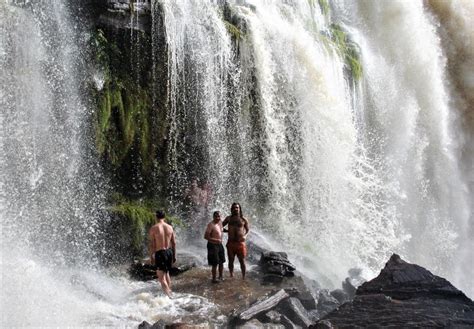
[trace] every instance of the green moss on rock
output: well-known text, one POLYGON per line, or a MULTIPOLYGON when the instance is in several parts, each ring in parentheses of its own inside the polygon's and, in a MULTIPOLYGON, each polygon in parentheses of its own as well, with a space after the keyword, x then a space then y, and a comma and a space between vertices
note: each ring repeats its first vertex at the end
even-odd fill
MULTIPOLYGON (((140 254, 145 244, 148 230, 155 222, 155 211, 158 209, 164 209, 160 201, 148 199, 142 200, 129 200, 118 194, 115 194, 113 204, 109 209, 111 214, 125 221, 126 233, 131 235, 132 247, 136 254, 140 254)), ((176 217, 167 215, 165 219, 166 222, 176 227, 176 226, 183 227, 182 221, 176 217)))
POLYGON ((227 30, 232 37, 237 40, 241 39, 242 35, 241 30, 235 25, 227 21, 224 21, 224 23, 226 27, 227 30))
POLYGON ((318 0, 318 3, 322 13, 326 16, 330 13, 330 9, 329 2, 328 0, 318 0))
POLYGON ((142 169, 144 173, 150 172, 156 153, 156 147, 151 137, 151 130, 153 117, 152 112, 152 102, 149 89, 142 86, 131 78, 129 72, 121 71, 120 63, 124 63, 123 55, 114 44, 108 41, 103 31, 99 29, 93 36, 92 43, 95 48, 96 62, 100 70, 104 72, 105 80, 102 89, 96 91, 97 106, 96 125, 96 144, 98 152, 112 167, 119 168, 135 146, 141 159, 142 169))
POLYGON ((346 33, 342 28, 342 27, 336 24, 331 24, 330 29, 331 35, 331 39, 335 46, 337 50, 343 58, 354 79, 359 80, 362 75, 362 66, 360 62, 359 53, 358 49, 356 44, 349 39, 346 33))

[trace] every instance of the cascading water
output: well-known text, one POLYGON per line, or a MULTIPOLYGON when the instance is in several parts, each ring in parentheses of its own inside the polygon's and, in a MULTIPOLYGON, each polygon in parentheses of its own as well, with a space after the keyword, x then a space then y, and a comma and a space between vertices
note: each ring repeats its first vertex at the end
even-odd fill
POLYGON ((219 6, 195 1, 164 2, 171 96, 170 125, 170 157, 174 174, 172 184, 181 194, 195 177, 211 183, 214 188, 213 206, 225 210, 233 200, 241 201, 254 227, 292 253, 305 274, 321 280, 325 275, 337 286, 351 267, 362 267, 370 278, 394 251, 448 278, 472 295, 471 270, 462 264, 471 264, 473 255, 464 248, 473 243, 468 222, 471 215, 469 195, 458 166, 459 152, 453 132, 457 130, 455 108, 451 108, 449 91, 445 77, 445 59, 433 17, 421 2, 353 2, 334 1, 330 15, 312 2, 302 1, 236 2, 224 8, 225 21, 238 20, 243 36, 237 36, 237 44, 231 44, 224 30, 219 6), (363 71, 360 81, 350 70, 336 38, 344 29, 358 45, 363 71))
MULTIPOLYGON (((152 15, 161 14, 166 38, 168 76, 154 76, 156 86, 167 78, 169 135, 168 144, 170 204, 176 211, 187 208, 189 188, 195 179, 211 197, 199 205, 203 208, 184 213, 190 221, 200 225, 211 206, 226 212, 232 201, 241 202, 253 232, 259 232, 278 250, 287 250, 300 271, 327 287, 338 287, 350 267, 363 267, 366 277, 373 276, 393 251, 444 276, 472 297, 473 257, 472 208, 472 156, 468 152, 473 135, 464 131, 458 109, 469 106, 452 98, 465 96, 455 93, 449 83, 446 62, 451 60, 447 36, 439 33, 438 18, 430 10, 439 11, 440 3, 415 1, 332 1, 330 10, 322 1, 216 1, 151 1, 152 15), (362 68, 361 78, 348 61, 345 31, 355 43, 362 68)), ((48 4, 38 1, 0 1, 1 132, 0 177, 2 308, 1 326, 128 326, 160 318, 204 318, 216 308, 204 299, 179 293, 172 302, 158 293, 156 283, 131 282, 121 276, 112 278, 96 268, 97 260, 104 251, 98 222, 103 204, 99 171, 90 155, 90 107, 81 89, 88 68, 81 58, 87 37, 72 19, 64 0, 48 4)), ((451 6, 452 17, 463 16, 467 24, 459 26, 460 34, 467 33, 473 16, 465 13, 466 6, 451 6)), ((458 82, 469 90, 469 71, 458 82)), ((154 16, 154 34, 164 34, 154 16)), ((139 28, 138 15, 129 22, 139 28)), ((450 23, 447 34, 457 34, 450 23)), ((474 50, 462 49, 473 58, 474 50)))
MULTIPOLYGON (((212 180, 213 188, 216 195, 222 195, 229 186, 224 184, 230 179, 232 164, 225 163, 229 159, 230 147, 227 138, 228 129, 232 129, 226 121, 232 110, 233 101, 229 93, 233 80, 238 78, 238 73, 232 60, 233 56, 230 37, 223 22, 214 5, 197 1, 163 2, 168 52, 168 62, 171 87, 169 119, 170 123, 170 140, 169 155, 173 177, 173 190, 179 196, 193 178, 205 181, 215 177, 222 177, 218 181, 212 180)), ((235 138, 240 138, 236 133, 235 138)))
POLYGON ((469 223, 472 213, 468 190, 462 173, 460 160, 463 137, 454 135, 461 131, 458 120, 459 109, 452 105, 454 96, 450 92, 446 69, 446 58, 436 28, 436 24, 428 9, 420 2, 394 2, 383 4, 369 1, 356 4, 342 1, 337 3, 345 12, 341 19, 354 29, 353 34, 362 51, 362 57, 365 74, 363 114, 366 119, 366 147, 370 152, 384 185, 390 188, 386 205, 395 209, 394 218, 408 236, 398 249, 408 259, 447 277, 471 296, 474 292, 472 284, 473 271, 469 264, 474 260, 472 245, 473 237, 469 223))
POLYGON ((75 35, 64 3, 47 4, 37 3, 18 6, 14 3, 1 1, 0 5, 1 53, 1 96, 2 110, 1 163, 2 199, 1 203, 2 247, 2 326, 49 324, 59 324, 63 319, 80 318, 81 314, 75 310, 75 301, 64 293, 67 283, 56 279, 65 264, 76 264, 81 267, 95 265, 97 255, 101 253, 97 216, 101 208, 100 191, 94 189, 93 179, 96 168, 85 160, 88 110, 81 96, 80 88, 81 72, 80 49, 75 42, 75 35), (17 316, 24 313, 32 315, 26 319, 17 316), (61 302, 65 308, 59 313, 61 302))
MULTIPOLYGON (((103 250, 106 238, 100 229, 106 225, 113 225, 105 214, 104 189, 93 149, 92 133, 90 128, 93 112, 82 82, 92 78, 93 69, 86 64, 89 35, 80 23, 71 18, 70 7, 66 1, 44 2, 0 1, 0 59, 1 77, 0 100, 2 108, 0 119, 2 125, 0 162, 1 168, 1 259, 1 327, 56 327, 71 326, 92 327, 103 326, 116 327, 135 326, 144 320, 152 321, 156 318, 173 320, 191 316, 191 321, 203 321, 216 310, 215 306, 201 297, 177 293, 172 301, 159 291, 156 282, 132 282, 120 271, 103 269, 98 262, 105 252, 114 255, 115 250, 103 250)), ((99 78, 97 88, 103 88, 99 78)))

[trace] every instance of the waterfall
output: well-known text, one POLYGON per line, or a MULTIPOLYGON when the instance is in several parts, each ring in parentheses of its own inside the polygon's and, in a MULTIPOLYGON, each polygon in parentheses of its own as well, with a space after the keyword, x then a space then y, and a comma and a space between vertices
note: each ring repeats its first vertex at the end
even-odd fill
MULTIPOLYGON (((132 72, 140 72, 147 59, 140 55, 148 40, 152 41, 153 110, 161 111, 156 118, 166 117, 166 153, 151 161, 168 175, 165 191, 170 212, 185 220, 189 237, 203 242, 202 233, 213 209, 228 214, 231 202, 240 202, 253 234, 279 251, 286 251, 304 277, 318 281, 323 288, 339 288, 349 269, 359 267, 367 280, 376 275, 392 252, 429 269, 473 297, 474 257, 473 209, 474 171, 472 99, 474 50, 472 44, 473 4, 461 1, 291 0, 155 0, 150 2, 133 0, 130 20, 125 23, 130 30, 132 72), (151 39, 147 32, 151 12, 151 39)), ((213 304, 198 296, 178 293, 173 301, 159 294, 156 282, 136 282, 98 266, 102 256, 115 250, 105 250, 103 227, 111 224, 105 212, 105 185, 94 149, 94 104, 86 82, 93 82, 94 65, 88 64, 90 34, 86 25, 73 18, 74 1, 42 1, 0 0, 0 142, 1 326, 130 326, 157 319, 195 321, 227 321, 213 304)), ((143 77, 134 73, 131 79, 141 86, 143 77)), ((185 248, 185 241, 178 229, 179 249, 185 248)))
POLYGON ((469 228, 469 222, 472 212, 467 186, 461 168, 461 144, 466 137, 462 131, 458 117, 460 113, 455 104, 446 70, 446 51, 442 46, 436 22, 426 7, 420 2, 394 2, 383 4, 370 1, 355 4, 342 1, 338 3, 347 13, 341 18, 354 29, 353 33, 362 50, 363 65, 365 69, 364 102, 364 115, 367 121, 367 148, 372 150, 384 185, 391 187, 389 205, 395 209, 395 219, 409 236, 400 251, 408 259, 431 269, 436 273, 447 277, 470 295, 473 291, 469 279, 474 273, 467 265, 472 262, 472 232, 469 228))
MULTIPOLYGON (((213 194, 217 196, 216 205, 222 205, 222 200, 227 200, 234 170, 238 164, 232 163, 233 141, 241 138, 231 114, 238 108, 239 96, 234 86, 239 77, 239 70, 234 61, 230 37, 215 5, 199 1, 163 1, 164 21, 168 54, 168 63, 170 90, 170 101, 168 118, 170 127, 168 156, 170 163, 172 202, 175 206, 194 180, 203 185, 211 183, 213 194)), ((196 218, 200 223, 203 218, 196 218)))
POLYGON ((97 219, 102 207, 100 186, 95 183, 99 172, 92 161, 87 160, 91 149, 88 117, 92 114, 81 91, 85 65, 85 41, 77 32, 79 28, 69 17, 68 7, 61 1, 50 3, 40 2, 30 3, 1 1, 0 6, 0 26, 1 38, 0 47, 1 87, 0 91, 1 113, 1 176, 2 278, 2 326, 45 325, 59 325, 66 320, 80 320, 87 307, 81 307, 82 303, 72 297, 70 285, 64 272, 65 266, 83 270, 96 264, 101 251, 99 225, 97 219), (28 314, 25 319, 19 314, 28 314), (75 310, 78 305, 81 311, 75 310))
MULTIPOLYGON (((163 1, 169 59, 170 107, 170 163, 175 200, 183 200, 182 195, 194 179, 212 184, 214 195, 211 205, 225 212, 232 201, 240 201, 254 228, 275 241, 292 255, 307 275, 338 287, 350 267, 362 267, 368 277, 375 275, 391 253, 395 252, 446 277, 472 295, 471 272, 464 264, 470 264, 473 256, 468 247, 473 244, 469 221, 472 214, 465 174, 461 170, 461 141, 469 136, 456 137, 455 132, 462 132, 446 74, 446 54, 441 43, 436 19, 422 2, 393 1, 389 3, 370 1, 333 1, 329 10, 311 1, 236 1, 226 5, 192 1, 163 1), (360 80, 337 41, 339 33, 345 33, 347 42, 357 54, 363 69, 360 80), (240 33, 233 42, 224 28, 237 23, 240 33)), ((186 213, 190 217, 204 214, 186 213)))

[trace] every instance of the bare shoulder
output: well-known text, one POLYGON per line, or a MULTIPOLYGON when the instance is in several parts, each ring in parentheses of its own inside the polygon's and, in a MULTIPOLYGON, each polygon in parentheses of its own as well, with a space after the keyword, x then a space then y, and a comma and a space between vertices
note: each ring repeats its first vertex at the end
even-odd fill
POLYGON ((247 223, 249 223, 249 220, 247 218, 243 217, 242 216, 242 220, 247 223))
POLYGON ((154 233, 152 232, 156 231, 156 224, 152 226, 151 226, 149 230, 149 233, 154 233))
POLYGON ((173 228, 170 224, 164 223, 166 224, 166 228, 169 232, 173 232, 173 228))

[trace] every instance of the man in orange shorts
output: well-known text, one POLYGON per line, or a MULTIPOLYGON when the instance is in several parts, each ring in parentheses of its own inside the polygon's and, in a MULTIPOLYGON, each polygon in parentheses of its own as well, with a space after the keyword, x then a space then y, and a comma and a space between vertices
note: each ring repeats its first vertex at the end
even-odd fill
POLYGON ((229 272, 231 277, 233 277, 233 270, 234 268, 233 263, 236 255, 240 264, 243 279, 245 279, 246 268, 245 259, 247 252, 245 241, 249 231, 249 223, 247 219, 243 217, 241 207, 239 203, 233 203, 231 207, 231 216, 226 217, 222 224, 224 227, 228 225, 228 235, 227 250, 229 262, 229 272))

